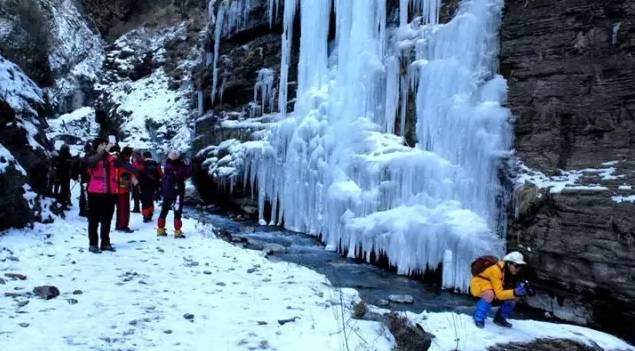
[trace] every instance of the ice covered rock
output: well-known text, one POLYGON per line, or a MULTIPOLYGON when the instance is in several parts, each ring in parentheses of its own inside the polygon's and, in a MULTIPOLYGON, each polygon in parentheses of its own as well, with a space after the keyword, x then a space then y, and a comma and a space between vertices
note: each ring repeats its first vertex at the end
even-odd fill
POLYGON ((48 300, 52 299, 58 296, 59 296, 60 292, 58 288, 54 286, 44 285, 46 286, 40 286, 36 287, 33 289, 33 293, 43 299, 48 300))

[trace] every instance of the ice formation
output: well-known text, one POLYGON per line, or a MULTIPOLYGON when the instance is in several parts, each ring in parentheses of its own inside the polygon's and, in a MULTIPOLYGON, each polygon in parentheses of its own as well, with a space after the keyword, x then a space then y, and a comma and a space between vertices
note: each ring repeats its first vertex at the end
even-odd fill
POLYGON ((386 0, 284 0, 282 53, 278 97, 279 120, 263 136, 263 144, 243 149, 245 182, 258 192, 260 223, 282 224, 289 229, 321 236, 328 248, 371 259, 371 255, 385 255, 391 264, 404 274, 443 267, 443 287, 466 291, 470 279, 469 264, 474 257, 488 253, 501 254, 504 244, 499 227, 502 189, 496 176, 501 161, 511 153, 511 133, 508 110, 502 106, 506 99, 506 81, 496 73, 498 49, 496 44, 503 0, 463 0, 455 18, 446 24, 438 24, 440 0, 400 0, 399 26, 388 27, 386 0), (301 17, 297 96, 294 106, 287 114, 287 86, 295 16, 301 17), (404 126, 414 113, 416 120, 416 145, 405 145, 404 126), (330 14, 335 13, 335 41, 328 43, 330 14), (415 95, 416 111, 407 111, 408 95, 415 95), (271 203, 271 216, 264 216, 265 202, 271 203), (398 116, 400 128, 394 131, 398 116))

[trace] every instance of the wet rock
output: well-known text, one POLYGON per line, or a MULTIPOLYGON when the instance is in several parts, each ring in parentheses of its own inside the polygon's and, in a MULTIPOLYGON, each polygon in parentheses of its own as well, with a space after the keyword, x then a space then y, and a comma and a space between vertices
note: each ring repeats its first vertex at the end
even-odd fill
POLYGON ((26 280, 27 278, 25 275, 17 273, 5 273, 4 275, 9 278, 13 280, 26 280))
POLYGON ((277 244, 267 243, 269 244, 265 244, 262 250, 265 254, 266 255, 273 255, 285 253, 287 250, 284 246, 277 244))
POLYGON ((52 299, 58 296, 59 296, 60 292, 58 288, 54 286, 38 286, 33 289, 33 293, 43 299, 48 300, 52 299))
POLYGON ((380 299, 375 302, 375 303, 377 306, 382 307, 388 306, 391 303, 388 300, 384 299, 380 299))
POLYGON ((366 314, 368 311, 368 307, 365 301, 361 300, 363 301, 361 301, 354 305, 353 310, 353 318, 358 319, 362 319, 366 314))
POLYGON ((419 324, 412 324, 407 318, 396 313, 393 312, 385 316, 385 323, 395 339, 398 350, 409 351, 413 351, 428 350, 434 337, 432 334, 425 332, 419 324))
POLYGON ((539 339, 528 343, 519 343, 499 344, 492 346, 487 349, 489 351, 559 351, 563 350, 572 351, 602 351, 603 349, 596 345, 586 345, 572 340, 556 339, 539 339))
POLYGON ((410 295, 403 294, 390 294, 388 298, 391 302, 403 304, 413 304, 414 302, 414 297, 410 295))

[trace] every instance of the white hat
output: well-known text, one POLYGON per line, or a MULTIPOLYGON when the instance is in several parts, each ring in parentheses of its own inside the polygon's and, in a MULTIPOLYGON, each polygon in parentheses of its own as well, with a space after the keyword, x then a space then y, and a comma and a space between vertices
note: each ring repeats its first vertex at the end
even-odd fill
POLYGON ((525 265, 526 263, 523 256, 520 252, 516 251, 514 251, 509 253, 503 257, 503 261, 507 262, 511 262, 520 265, 525 265))

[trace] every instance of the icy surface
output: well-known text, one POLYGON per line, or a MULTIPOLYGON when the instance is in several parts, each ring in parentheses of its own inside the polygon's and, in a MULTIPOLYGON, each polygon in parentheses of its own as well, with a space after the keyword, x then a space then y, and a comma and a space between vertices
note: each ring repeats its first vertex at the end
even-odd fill
POLYGON ((214 238, 213 228, 190 219, 183 220, 187 239, 156 238, 154 224, 143 224, 139 215, 132 214, 131 228, 138 230, 134 234, 111 233, 117 252, 98 255, 87 253, 86 220, 76 216, 77 208, 73 208, 66 218, 49 225, 36 224, 34 230, 10 230, 0 234, 0 259, 3 263, 2 273, 14 272, 27 275, 26 281, 11 280, 3 276, 7 283, 0 286, 0 292, 20 294, 14 298, 3 296, 0 300, 0 345, 11 345, 12 350, 233 350, 273 349, 282 350, 312 349, 319 350, 343 350, 346 338, 351 350, 392 350, 392 337, 378 322, 360 321, 350 318, 351 302, 358 299, 356 290, 334 288, 325 277, 306 268, 286 262, 271 262, 259 251, 244 250, 214 238), (61 292, 60 296, 49 301, 25 295, 38 285, 55 285, 61 292), (193 314, 192 320, 184 318, 185 314, 193 314), (9 255, 20 261, 8 260, 9 255))
POLYGON ((21 173, 25 176, 28 174, 26 172, 19 163, 13 156, 8 149, 5 148, 4 145, 0 144, 0 174, 5 173, 8 167, 13 166, 21 173))
POLYGON ((307 1, 285 0, 278 108, 281 117, 286 115, 288 74, 295 16, 301 17, 300 28, 297 100, 288 116, 260 135, 265 144, 258 148, 240 149, 244 159, 245 179, 258 193, 260 223, 264 223, 266 202, 271 204, 271 224, 284 224, 288 229, 321 235, 328 248, 336 248, 370 259, 371 253, 385 254, 401 273, 421 271, 444 263, 443 286, 466 291, 470 276, 466 268, 477 254, 502 254, 504 233, 499 226, 501 189, 496 175, 500 160, 511 153, 511 133, 508 110, 502 106, 506 99, 506 81, 496 74, 499 20, 502 0, 463 1, 455 19, 444 25, 438 25, 439 0, 403 1, 399 3, 406 14, 399 28, 387 28, 385 0, 333 1, 307 1), (394 135, 397 116, 401 120, 399 134, 403 136, 408 94, 416 95, 417 145, 406 146, 404 138, 394 135), (328 43, 329 20, 332 9, 336 16, 334 43, 328 43), (407 24, 407 10, 425 15, 407 24))
POLYGON ((95 120, 95 110, 91 107, 83 107, 70 113, 62 115, 54 119, 48 120, 49 128, 47 131, 47 136, 51 139, 55 139, 61 136, 68 135, 79 139, 85 141, 91 140, 97 136, 99 131, 99 125, 95 120))

